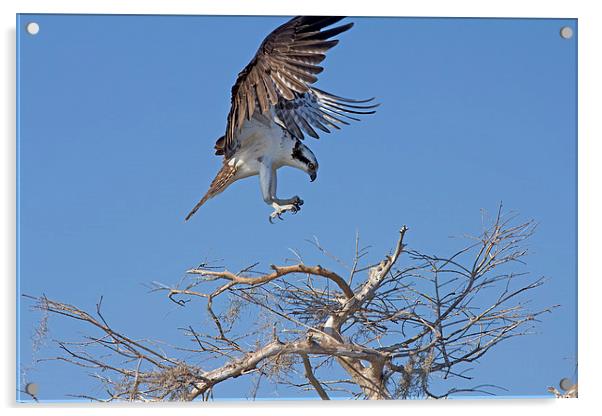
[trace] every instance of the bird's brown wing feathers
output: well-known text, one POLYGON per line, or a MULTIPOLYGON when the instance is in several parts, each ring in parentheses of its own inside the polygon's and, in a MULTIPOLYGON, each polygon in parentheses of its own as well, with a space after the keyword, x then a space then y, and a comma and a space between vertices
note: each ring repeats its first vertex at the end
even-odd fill
POLYGON ((186 222, 193 216, 202 205, 210 199, 217 195, 227 188, 234 180, 234 177, 236 173, 236 168, 226 163, 223 163, 222 167, 213 180, 208 191, 203 197, 188 214, 185 219, 186 222))
POLYGON ((317 80, 317 75, 324 69, 317 65, 325 59, 325 53, 337 44, 338 40, 331 38, 351 28, 353 23, 344 24, 327 30, 323 29, 340 21, 344 17, 324 16, 298 16, 279 27, 266 37, 253 59, 238 75, 237 80, 232 89, 231 108, 228 116, 226 133, 222 142, 216 144, 217 154, 224 154, 228 159, 236 149, 235 133, 239 130, 246 119, 250 119, 256 110, 265 113, 281 100, 294 100, 300 94, 308 92, 311 85, 317 80))

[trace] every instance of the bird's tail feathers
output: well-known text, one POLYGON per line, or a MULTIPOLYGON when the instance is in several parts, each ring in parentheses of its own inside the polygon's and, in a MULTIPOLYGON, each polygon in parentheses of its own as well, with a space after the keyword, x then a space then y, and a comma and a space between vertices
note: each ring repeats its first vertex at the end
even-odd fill
POLYGON ((185 221, 187 221, 197 212, 199 208, 203 205, 210 199, 221 193, 223 191, 234 181, 234 177, 236 173, 236 168, 225 163, 224 164, 216 176, 213 180, 206 194, 202 198, 185 217, 185 221))
POLYGON ((198 210, 201 206, 205 204, 208 200, 212 198, 213 195, 210 195, 210 192, 207 192, 203 197, 193 208, 187 215, 185 218, 185 221, 188 221, 198 210))

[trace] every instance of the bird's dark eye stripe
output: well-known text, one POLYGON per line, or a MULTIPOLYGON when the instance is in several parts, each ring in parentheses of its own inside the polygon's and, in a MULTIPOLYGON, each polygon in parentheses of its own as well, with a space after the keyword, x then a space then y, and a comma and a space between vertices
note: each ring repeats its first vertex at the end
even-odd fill
POLYGON ((293 158, 298 160, 306 164, 310 163, 308 159, 303 155, 301 148, 301 142, 297 141, 293 150, 292 155, 293 158))

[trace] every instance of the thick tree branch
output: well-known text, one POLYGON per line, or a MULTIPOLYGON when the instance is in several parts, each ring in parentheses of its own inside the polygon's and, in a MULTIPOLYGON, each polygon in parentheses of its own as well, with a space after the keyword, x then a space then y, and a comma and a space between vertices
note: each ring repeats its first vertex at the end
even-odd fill
POLYGON ((375 350, 351 344, 341 343, 334 338, 321 332, 310 332, 306 338, 290 342, 283 342, 276 340, 250 353, 239 359, 234 360, 219 368, 202 374, 203 381, 197 383, 189 398, 191 400, 203 394, 217 384, 226 380, 237 377, 256 369, 261 362, 277 355, 291 354, 304 355, 310 354, 335 356, 364 361, 383 360, 384 354, 375 350))
POLYGON ((307 266, 303 264, 297 264, 289 266, 280 266, 270 265, 274 272, 270 274, 266 274, 259 277, 248 277, 235 274, 227 270, 220 271, 201 269, 191 269, 186 272, 190 274, 196 274, 206 276, 211 276, 229 280, 236 283, 253 286, 260 285, 290 274, 301 273, 324 277, 332 281, 338 285, 347 298, 353 297, 354 293, 343 278, 334 272, 323 268, 319 265, 315 266, 307 266))
POLYGON ((322 386, 319 380, 315 376, 311 364, 310 360, 307 354, 301 354, 305 371, 305 375, 309 382, 314 388, 322 400, 330 400, 328 395, 322 386))
POLYGON ((373 297, 375 292, 379 287, 387 276, 391 269, 398 259, 404 249, 403 240, 408 229, 405 225, 400 229, 398 242, 392 256, 388 256, 376 266, 369 269, 369 276, 367 281, 359 291, 347 300, 341 311, 332 317, 332 327, 338 332, 341 326, 349 317, 352 314, 373 297))

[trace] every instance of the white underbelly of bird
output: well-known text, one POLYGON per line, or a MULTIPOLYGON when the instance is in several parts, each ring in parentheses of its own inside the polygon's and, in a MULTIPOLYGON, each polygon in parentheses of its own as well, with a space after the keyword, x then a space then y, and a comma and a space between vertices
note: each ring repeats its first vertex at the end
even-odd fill
POLYGON ((239 146, 233 156, 225 160, 220 170, 211 184, 210 188, 206 194, 186 217, 187 221, 205 202, 221 193, 230 185, 238 180, 258 175, 263 200, 275 209, 270 216, 270 221, 277 217, 281 219, 281 214, 288 211, 295 213, 299 210, 303 202, 299 196, 281 199, 276 196, 277 184, 277 170, 282 167, 287 166, 295 167, 307 171, 312 181, 316 178, 318 166, 316 158, 311 150, 270 118, 257 114, 244 125, 240 132, 238 139, 239 146))
POLYGON ((282 127, 266 117, 257 114, 247 123, 242 128, 238 138, 240 146, 232 157, 227 161, 228 165, 236 167, 237 171, 235 176, 236 180, 260 174, 261 167, 266 164, 270 164, 277 169, 287 164, 287 160, 291 158, 291 150, 294 143, 294 139, 284 131, 282 127))

